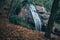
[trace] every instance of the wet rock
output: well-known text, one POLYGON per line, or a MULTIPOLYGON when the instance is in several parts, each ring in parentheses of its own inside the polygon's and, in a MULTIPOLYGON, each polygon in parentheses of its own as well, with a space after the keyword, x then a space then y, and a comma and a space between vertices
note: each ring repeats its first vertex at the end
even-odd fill
POLYGON ((36 6, 39 16, 41 17, 42 21, 42 22, 45 26, 48 22, 48 18, 49 20, 50 12, 49 14, 43 6, 37 6, 39 5, 36 6))
MULTIPOLYGON (((44 7, 36 5, 36 8, 39 15, 39 17, 41 17, 42 22, 44 25, 48 23, 48 18, 49 20, 50 13, 46 11, 44 7)), ((30 16, 30 13, 28 16, 26 8, 24 6, 21 10, 20 14, 18 15, 24 18, 23 19, 29 23, 30 21, 30 23, 34 23, 32 16, 30 16)))

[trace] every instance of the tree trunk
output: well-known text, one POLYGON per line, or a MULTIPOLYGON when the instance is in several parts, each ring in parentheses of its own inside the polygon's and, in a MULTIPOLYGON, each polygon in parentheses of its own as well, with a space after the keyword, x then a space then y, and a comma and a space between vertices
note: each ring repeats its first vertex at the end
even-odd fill
POLYGON ((4 27, 2 28, 6 27, 7 21, 8 23, 8 19, 10 8, 11 4, 6 3, 8 4, 3 3, 6 2, 4 1, 3 0, 1 5, 2 9, 0 17, 0 27, 4 27), (2 5, 3 4, 3 7, 2 5))
POLYGON ((57 12, 58 4, 59 4, 59 0, 54 0, 51 11, 51 13, 48 23, 45 35, 47 38, 51 40, 51 34, 54 22, 54 18, 57 12))

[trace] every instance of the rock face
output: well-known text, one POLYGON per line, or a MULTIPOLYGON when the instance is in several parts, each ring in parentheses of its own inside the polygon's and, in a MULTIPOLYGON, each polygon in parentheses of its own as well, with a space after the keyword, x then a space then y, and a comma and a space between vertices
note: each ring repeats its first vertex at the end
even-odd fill
MULTIPOLYGON (((36 5, 36 8, 38 13, 41 18, 43 25, 47 25, 50 14, 50 13, 47 12, 44 7, 36 5)), ((31 23, 34 23, 33 19, 30 19, 28 18, 31 17, 32 18, 32 16, 27 15, 27 11, 25 7, 24 6, 21 10, 20 14, 18 15, 22 17, 23 17, 25 21, 27 21, 31 23)))
POLYGON ((22 17, 24 21, 26 19, 26 15, 27 11, 25 7, 23 7, 20 12, 18 16, 18 17, 22 17))
POLYGON ((45 26, 48 22, 49 16, 50 15, 46 10, 44 7, 40 6, 36 6, 38 12, 40 17, 41 17, 43 23, 45 26))

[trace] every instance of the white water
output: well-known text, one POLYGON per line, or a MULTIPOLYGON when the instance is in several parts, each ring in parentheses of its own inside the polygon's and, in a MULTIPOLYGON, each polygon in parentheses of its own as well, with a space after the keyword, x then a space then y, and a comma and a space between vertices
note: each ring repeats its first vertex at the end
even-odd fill
POLYGON ((36 9, 34 5, 32 4, 30 4, 29 9, 31 12, 35 25, 35 27, 36 31, 37 31, 41 32, 42 24, 41 19, 40 19, 36 9))

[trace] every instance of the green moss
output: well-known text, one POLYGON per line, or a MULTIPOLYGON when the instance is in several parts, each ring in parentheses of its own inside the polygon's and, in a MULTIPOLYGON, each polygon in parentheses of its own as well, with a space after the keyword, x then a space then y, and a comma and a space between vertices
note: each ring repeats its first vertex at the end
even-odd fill
POLYGON ((10 16, 9 21, 14 24, 19 25, 30 29, 34 29, 36 28, 32 26, 32 25, 25 22, 22 17, 20 17, 13 15, 14 16, 10 16))

